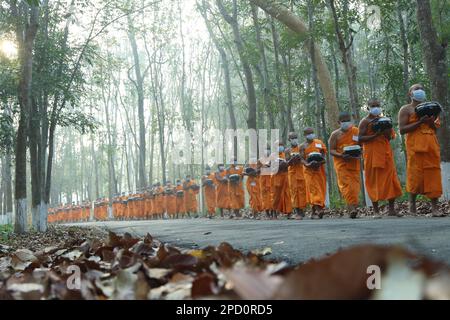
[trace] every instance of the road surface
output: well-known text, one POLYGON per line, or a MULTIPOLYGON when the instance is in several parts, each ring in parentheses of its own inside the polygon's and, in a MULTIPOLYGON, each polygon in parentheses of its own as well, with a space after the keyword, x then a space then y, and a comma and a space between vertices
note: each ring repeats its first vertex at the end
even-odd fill
POLYGON ((267 257, 284 260, 289 263, 297 263, 306 261, 311 258, 316 258, 335 251, 340 248, 365 243, 392 244, 401 244, 416 252, 445 261, 450 265, 450 218, 394 218, 360 219, 354 220, 344 219, 304 220, 281 220, 277 221, 257 220, 217 220, 200 219, 145 221, 124 221, 96 222, 71 225, 104 227, 116 233, 128 232, 135 236, 142 236, 149 233, 154 237, 169 244, 186 248, 200 248, 210 245, 217 245, 225 241, 229 243, 238 249, 246 251, 270 247, 273 253, 267 257))

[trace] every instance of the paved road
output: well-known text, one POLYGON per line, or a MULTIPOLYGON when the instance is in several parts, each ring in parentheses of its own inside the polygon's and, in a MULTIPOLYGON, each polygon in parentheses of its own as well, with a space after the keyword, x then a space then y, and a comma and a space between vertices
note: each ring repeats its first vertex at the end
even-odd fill
POLYGON ((266 247, 271 247, 273 252, 270 257, 284 260, 290 263, 302 262, 314 257, 319 257, 343 247, 371 242, 382 244, 402 244, 415 251, 450 263, 450 218, 409 218, 393 219, 386 218, 377 220, 371 219, 360 219, 354 220, 344 219, 304 220, 257 221, 251 220, 212 220, 202 219, 176 220, 116 222, 99 222, 77 225, 105 227, 117 233, 128 232, 132 234, 141 236, 148 233, 162 241, 182 247, 191 248, 200 248, 210 245, 217 245, 224 241, 228 242, 238 249, 246 251, 266 247))

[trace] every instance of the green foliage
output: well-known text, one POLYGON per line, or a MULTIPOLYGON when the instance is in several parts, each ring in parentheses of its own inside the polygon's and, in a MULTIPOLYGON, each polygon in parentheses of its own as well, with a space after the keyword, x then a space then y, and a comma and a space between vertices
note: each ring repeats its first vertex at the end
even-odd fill
POLYGON ((9 235, 13 233, 13 226, 8 224, 9 225, 0 225, 0 241, 6 242, 9 238, 9 235))
POLYGON ((65 127, 72 127, 78 131, 82 134, 92 133, 99 127, 99 123, 92 115, 88 115, 80 111, 72 111, 70 112, 64 112, 60 114, 58 121, 58 125, 65 127))

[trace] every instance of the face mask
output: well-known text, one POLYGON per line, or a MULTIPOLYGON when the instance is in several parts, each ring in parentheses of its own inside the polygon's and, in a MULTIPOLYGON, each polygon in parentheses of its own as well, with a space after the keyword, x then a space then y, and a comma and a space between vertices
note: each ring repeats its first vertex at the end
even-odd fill
POLYGON ((310 133, 312 134, 308 134, 306 137, 307 140, 310 141, 314 140, 316 136, 314 133, 310 133))
POLYGON ((295 139, 291 139, 291 141, 290 139, 291 145, 296 146, 298 145, 298 140, 296 137, 295 139))
POLYGON ((345 131, 346 131, 353 127, 353 122, 351 121, 349 122, 342 122, 341 125, 341 129, 345 131))
POLYGON ((426 94, 424 90, 420 89, 416 90, 415 89, 412 93, 412 99, 418 102, 424 102, 426 99, 426 94))
POLYGON ((206 174, 209 175, 210 173, 209 169, 208 171, 207 169, 206 174))
POLYGON ((232 163, 236 166, 238 164, 237 161, 235 161, 232 163))
POLYGON ((378 116, 380 115, 382 110, 381 109, 380 107, 374 107, 370 109, 370 114, 374 116, 378 116))
POLYGON ((222 167, 221 165, 219 168, 219 171, 223 171, 224 169, 223 165, 222 167))
POLYGON ((284 146, 279 146, 278 148, 279 152, 284 152, 285 148, 284 146))
POLYGON ((186 181, 186 182, 190 182, 191 179, 187 178, 186 181))

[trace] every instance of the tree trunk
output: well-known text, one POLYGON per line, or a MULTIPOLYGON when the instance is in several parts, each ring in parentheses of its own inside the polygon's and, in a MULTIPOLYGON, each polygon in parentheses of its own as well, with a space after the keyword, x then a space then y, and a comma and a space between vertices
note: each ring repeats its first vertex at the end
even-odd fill
POLYGON ((357 89, 356 71, 356 67, 353 62, 352 52, 351 49, 354 40, 350 40, 350 44, 346 42, 343 32, 339 24, 339 21, 335 6, 334 0, 328 0, 330 9, 333 17, 335 31, 338 42, 339 47, 346 77, 347 77, 347 82, 349 94, 350 105, 353 113, 358 123, 360 119, 360 108, 357 89))
POLYGON ((405 98, 408 104, 410 99, 406 94, 409 89, 409 61, 408 44, 404 21, 400 6, 400 1, 398 0, 396 10, 400 28, 400 33, 402 42, 403 54, 403 90, 405 98))
POLYGON ((216 0, 217 5, 222 15, 227 23, 231 26, 233 33, 235 43, 240 59, 242 67, 245 77, 247 92, 248 112, 247 121, 247 125, 248 129, 256 129, 257 116, 256 115, 257 108, 256 93, 254 85, 253 74, 249 63, 246 57, 244 44, 240 32, 237 17, 237 1, 233 0, 233 11, 232 15, 229 14, 223 4, 222 0, 216 0))
MULTIPOLYGON (((14 228, 16 233, 23 233, 27 231, 27 183, 26 175, 27 159, 26 155, 27 147, 27 131, 28 123, 31 107, 31 89, 33 66, 33 47, 38 28, 38 24, 39 8, 35 6, 30 6, 23 4, 25 11, 27 24, 24 28, 21 24, 21 19, 18 19, 18 24, 16 32, 19 46, 19 59, 21 68, 18 92, 18 97, 20 109, 19 122, 16 139, 15 156, 16 171, 15 172, 15 203, 16 209, 15 226, 14 228)), ((13 7, 17 6, 14 3, 13 7)))
MULTIPOLYGON (((328 123, 327 127, 331 129, 338 127, 338 118, 339 110, 335 92, 328 67, 318 47, 314 44, 314 55, 317 71, 318 78, 324 97, 327 110, 327 119, 328 123)), ((287 9, 278 4, 276 0, 248 0, 258 6, 275 18, 283 23, 293 31, 303 36, 307 36, 309 32, 304 22, 299 18, 293 14, 287 9)), ((309 53, 309 41, 306 41, 304 49, 309 53)))
POLYGON ((144 75, 142 74, 138 49, 135 35, 135 31, 131 20, 131 16, 128 16, 128 28, 129 26, 128 35, 132 50, 134 63, 134 67, 136 80, 134 82, 136 88, 137 98, 139 130, 139 181, 138 188, 145 188, 147 183, 146 182, 145 166, 146 162, 146 147, 145 128, 144 105, 144 90, 143 85, 144 79, 144 75))

